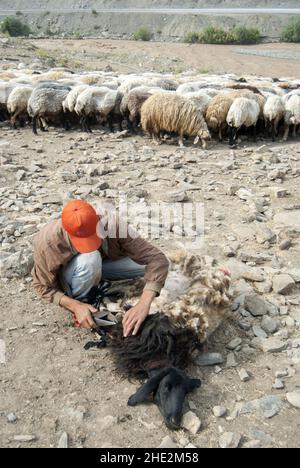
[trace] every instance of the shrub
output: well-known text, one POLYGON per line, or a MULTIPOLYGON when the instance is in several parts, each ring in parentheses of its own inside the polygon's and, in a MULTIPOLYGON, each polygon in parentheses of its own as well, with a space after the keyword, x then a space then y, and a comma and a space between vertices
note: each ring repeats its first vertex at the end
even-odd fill
POLYGON ((21 16, 24 14, 19 10, 17 11, 16 12, 16 16, 21 16))
POLYGON ((1 22, 0 29, 2 33, 10 35, 12 37, 24 36, 28 36, 31 32, 30 29, 28 25, 21 22, 18 18, 14 17, 7 17, 1 22))
POLYGON ((221 28, 212 27, 208 27, 201 33, 200 34, 199 38, 201 43, 210 44, 228 44, 233 42, 233 37, 230 31, 227 31, 221 28))
POLYGON ((184 42, 192 44, 195 43, 199 43, 200 39, 200 34, 196 32, 189 32, 185 35, 184 42))
POLYGON ((254 28, 248 28, 244 26, 240 26, 242 27, 237 27, 232 29, 231 32, 235 44, 256 44, 260 42, 261 40, 261 35, 258 29, 254 28))
POLYGON ((143 27, 142 27, 134 33, 134 36, 133 36, 136 41, 150 41, 152 35, 151 34, 149 30, 143 27))
POLYGON ((299 43, 300 41, 300 17, 299 17, 294 20, 294 21, 287 25, 283 31, 281 36, 281 40, 285 42, 292 42, 299 43))
POLYGON ((98 16, 98 12, 94 9, 93 8, 92 13, 94 16, 98 16))
POLYGON ((228 30, 224 30, 223 28, 218 28, 211 26, 204 29, 201 33, 193 32, 187 33, 185 37, 185 42, 190 43, 215 44, 255 44, 260 42, 261 36, 258 30, 254 28, 248 28, 244 26, 232 28, 228 30))

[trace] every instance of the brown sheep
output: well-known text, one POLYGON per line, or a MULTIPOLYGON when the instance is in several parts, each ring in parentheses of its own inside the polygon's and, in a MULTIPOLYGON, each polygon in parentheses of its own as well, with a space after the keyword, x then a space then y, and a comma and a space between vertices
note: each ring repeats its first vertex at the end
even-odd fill
POLYGON ((183 147, 183 140, 184 136, 195 137, 195 145, 201 139, 203 148, 206 148, 206 143, 211 137, 203 116, 192 101, 186 98, 173 93, 157 93, 152 96, 143 104, 141 112, 141 122, 144 131, 150 134, 156 141, 160 141, 160 132, 162 131, 178 133, 180 137, 179 144, 183 147))
POLYGON ((205 116, 208 127, 212 130, 218 132, 219 140, 220 142, 223 141, 224 132, 227 130, 228 126, 226 120, 229 110, 235 99, 240 97, 244 97, 249 99, 253 99, 259 104, 260 108, 260 117, 263 118, 263 114, 265 99, 262 95, 253 93, 246 89, 247 90, 238 90, 225 94, 218 95, 213 98, 210 102, 207 109, 205 116))

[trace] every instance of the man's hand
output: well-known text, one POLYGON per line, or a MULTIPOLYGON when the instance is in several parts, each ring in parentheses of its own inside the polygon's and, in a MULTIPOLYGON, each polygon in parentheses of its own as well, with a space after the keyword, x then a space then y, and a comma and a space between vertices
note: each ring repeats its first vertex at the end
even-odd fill
POLYGON ((144 321, 148 315, 150 311, 151 304, 156 295, 156 293, 152 291, 147 290, 143 292, 143 293, 138 304, 133 307, 127 312, 126 312, 125 316, 123 320, 123 331, 124 337, 128 337, 130 335, 136 335, 138 332, 141 325, 144 321))
POLYGON ((72 312, 76 321, 78 327, 86 329, 96 328, 96 325, 91 314, 97 312, 97 309, 90 305, 73 299, 66 296, 63 296, 61 300, 60 305, 72 312))
POLYGON ((83 303, 79 303, 74 307, 73 311, 75 318, 79 328, 83 328, 87 329, 96 328, 96 325, 91 314, 97 312, 97 309, 92 306, 88 304, 83 303))

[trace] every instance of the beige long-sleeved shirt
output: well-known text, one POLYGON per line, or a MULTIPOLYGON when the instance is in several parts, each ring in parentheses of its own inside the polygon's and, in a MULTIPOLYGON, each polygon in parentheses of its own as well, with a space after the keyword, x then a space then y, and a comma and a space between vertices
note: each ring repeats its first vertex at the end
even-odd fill
MULTIPOLYGON (((38 293, 45 299, 59 305, 63 294, 59 281, 59 276, 60 270, 72 260, 78 253, 71 244, 67 233, 62 226, 61 220, 51 222, 42 229, 36 236, 33 242, 34 254, 34 266, 32 272, 33 280, 33 284, 38 293)), ((145 273, 145 289, 154 291, 159 294, 165 282, 168 273, 169 263, 163 252, 139 236, 137 237, 128 234, 126 238, 119 237, 118 226, 115 238, 107 237, 99 250, 103 258, 108 258, 114 261, 125 257, 129 257, 138 264, 146 266, 145 273)))

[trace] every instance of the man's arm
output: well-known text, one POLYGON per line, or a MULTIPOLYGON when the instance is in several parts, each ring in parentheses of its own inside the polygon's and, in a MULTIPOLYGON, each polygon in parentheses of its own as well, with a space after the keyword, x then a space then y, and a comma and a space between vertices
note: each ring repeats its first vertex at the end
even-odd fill
POLYGON ((119 243, 124 254, 140 265, 146 266, 144 278, 145 282, 145 286, 144 290, 147 290, 155 292, 157 297, 159 295, 161 290, 164 286, 168 274, 169 266, 169 262, 165 254, 159 249, 146 240, 139 236, 133 228, 129 226, 127 238, 119 238, 119 243))
POLYGON ((138 303, 126 313, 123 320, 124 338, 131 334, 136 335, 141 325, 148 315, 153 301, 159 294, 164 285, 168 274, 169 262, 163 252, 144 239, 137 235, 135 231, 130 226, 127 239, 119 239, 120 244, 125 254, 138 264, 146 266, 144 280, 145 278, 145 285, 143 293, 138 303))

